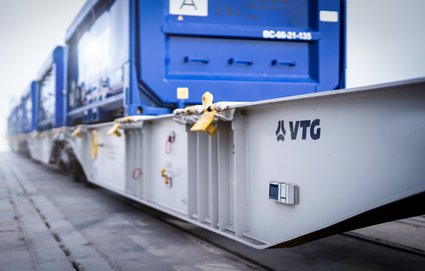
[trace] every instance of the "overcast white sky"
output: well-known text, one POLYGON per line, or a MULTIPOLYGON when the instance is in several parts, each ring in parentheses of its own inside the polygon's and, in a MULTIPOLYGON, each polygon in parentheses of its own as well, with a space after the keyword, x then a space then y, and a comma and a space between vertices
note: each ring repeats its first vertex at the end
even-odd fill
MULTIPOLYGON (((6 121, 8 114, 13 102, 17 102, 28 86, 30 81, 36 78, 38 70, 44 62, 47 57, 57 44, 63 44, 66 30, 70 23, 86 0, 0 0, 0 84, 1 88, 0 105, 0 134, 4 134, 6 130, 6 121)), ((0 141, 0 149, 2 144, 0 141)))

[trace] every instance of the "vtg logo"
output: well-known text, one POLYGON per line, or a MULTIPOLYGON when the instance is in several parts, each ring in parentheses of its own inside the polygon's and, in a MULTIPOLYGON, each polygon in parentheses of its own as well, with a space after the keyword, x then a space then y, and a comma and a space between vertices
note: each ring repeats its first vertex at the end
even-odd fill
MULTIPOLYGON (((320 119, 316 119, 312 120, 289 121, 289 129, 291 140, 297 140, 299 130, 301 130, 301 139, 306 141, 308 134, 312 140, 319 140, 321 132, 320 123, 320 119)), ((284 120, 279 120, 277 126, 275 133, 277 140, 284 142, 286 134, 285 124, 284 120)))

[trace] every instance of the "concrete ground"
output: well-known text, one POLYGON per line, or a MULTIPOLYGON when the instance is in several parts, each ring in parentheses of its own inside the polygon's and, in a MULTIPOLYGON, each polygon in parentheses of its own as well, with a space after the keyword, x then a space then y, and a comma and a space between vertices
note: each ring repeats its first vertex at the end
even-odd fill
POLYGON ((396 247, 425 255, 425 216, 419 216, 396 221, 390 222, 359 229, 349 233, 353 236, 367 240, 379 242, 388 245, 396 247))
POLYGON ((0 153, 0 270, 265 270, 424 270, 425 256, 367 242, 341 234, 293 248, 265 250, 256 250, 182 221, 166 215, 159 219, 160 213, 136 203, 137 209, 102 189, 73 182, 70 177, 31 160, 14 154, 0 153))

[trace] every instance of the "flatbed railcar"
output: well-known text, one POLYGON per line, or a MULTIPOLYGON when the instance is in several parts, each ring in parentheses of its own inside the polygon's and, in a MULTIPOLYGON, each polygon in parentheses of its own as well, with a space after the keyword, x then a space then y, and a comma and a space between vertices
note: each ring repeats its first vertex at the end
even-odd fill
POLYGON ((249 1, 231 2, 222 0, 170 1, 125 0, 105 1, 91 0, 86 3, 68 29, 65 47, 58 46, 48 58, 30 89, 8 119, 12 149, 27 149, 33 159, 62 167, 79 179, 83 179, 210 230, 256 248, 298 245, 324 236, 390 220, 424 213, 425 186, 423 160, 425 145, 421 136, 425 131, 425 79, 418 79, 345 90, 345 38, 346 2, 336 0, 292 1, 249 1), (399 129, 409 131, 408 140, 402 139, 399 129))

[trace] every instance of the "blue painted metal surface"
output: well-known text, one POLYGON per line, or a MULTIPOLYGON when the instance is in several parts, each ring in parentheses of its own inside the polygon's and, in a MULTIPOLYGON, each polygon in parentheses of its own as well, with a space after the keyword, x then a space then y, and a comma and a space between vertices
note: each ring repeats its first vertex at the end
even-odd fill
POLYGON ((20 104, 16 106, 15 106, 10 114, 8 118, 8 135, 12 135, 22 133, 22 115, 21 104, 20 104))
POLYGON ((36 129, 40 131, 60 127, 65 125, 65 120, 64 116, 65 110, 64 106, 65 102, 64 97, 64 92, 66 88, 65 71, 65 49, 59 45, 53 51, 46 61, 39 73, 37 81, 33 83, 37 93, 34 95, 37 120, 36 129))
POLYGON ((67 34, 67 49, 58 46, 43 66, 36 81, 31 84, 31 94, 26 95, 20 105, 10 116, 11 131, 18 132, 49 129, 69 125, 110 121, 121 116, 142 114, 157 115, 169 113, 174 108, 199 102, 206 89, 215 95, 215 101, 251 101, 334 89, 344 87, 345 53, 344 41, 345 1, 337 0, 240 1, 232 2, 223 0, 181 1, 184 5, 170 6, 171 1, 125 0, 89 0, 72 23, 67 34), (178 101, 176 93, 178 87, 189 87, 189 99, 178 101), (337 19, 329 21, 320 17, 322 11, 334 13, 337 19), (29 98, 33 99, 32 112, 33 117, 30 121, 27 112, 29 98), (204 7, 190 5, 208 3, 204 7))
POLYGON ((25 116, 24 115, 25 113, 23 100, 22 97, 20 103, 17 107, 17 128, 16 128, 18 133, 24 133, 25 116))
POLYGON ((66 37, 69 50, 68 65, 68 104, 68 125, 108 121, 124 115, 148 114, 155 115, 167 113, 183 103, 176 98, 177 87, 188 87, 190 94, 186 104, 198 103, 206 90, 213 92, 216 101, 251 101, 342 88, 344 83, 344 55, 342 43, 343 0, 236 1, 214 0, 193 1, 207 3, 207 10, 189 5, 170 6, 171 1, 125 0, 107 1, 92 0, 87 2, 69 29, 66 37), (321 11, 335 13, 337 20, 320 20, 321 11))
POLYGON ((124 92, 129 93, 123 89, 128 88, 129 74, 129 38, 130 10, 128 0, 119 0, 115 1, 88 1, 67 32, 68 57, 68 101, 67 106, 68 110, 67 121, 69 125, 107 121, 123 115, 124 92))
MULTIPOLYGON (((141 49, 139 53, 139 79, 146 87, 146 91, 152 92, 163 104, 177 104, 176 87, 188 87, 190 91, 189 103, 198 103, 203 93, 208 90, 214 94, 216 100, 249 101, 301 94, 310 92, 330 90, 340 87, 340 22, 324 22, 319 19, 320 11, 331 11, 341 14, 341 2, 337 0, 297 1, 245 1, 231 2, 223 0, 208 1, 208 16, 189 16, 169 13, 169 0, 164 3, 149 1, 139 1, 139 29, 136 33, 141 49)), ((191 9, 190 5, 182 9, 191 9)))
POLYGON ((37 81, 32 81, 30 85, 31 92, 32 108, 32 116, 31 127, 31 131, 37 130, 37 126, 39 110, 39 103, 36 101, 39 101, 39 88, 38 90, 39 85, 37 81))
POLYGON ((63 126, 65 122, 64 119, 64 95, 66 88, 66 80, 65 71, 66 73, 65 60, 66 52, 64 48, 60 46, 55 48, 53 55, 53 62, 55 66, 56 71, 55 76, 55 117, 53 126, 56 128, 63 126))
POLYGON ((21 100, 21 107, 23 119, 22 122, 22 130, 25 134, 32 131, 32 120, 33 116, 32 114, 33 112, 32 97, 30 90, 21 100))
POLYGON ((38 105, 37 100, 38 102, 38 84, 36 81, 32 81, 24 95, 21 99, 21 102, 19 106, 19 111, 22 112, 22 117, 19 117, 20 132, 27 133, 34 131, 37 127, 38 105))

